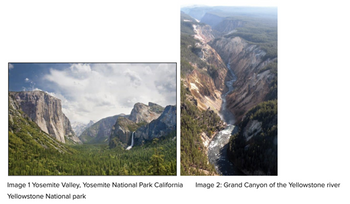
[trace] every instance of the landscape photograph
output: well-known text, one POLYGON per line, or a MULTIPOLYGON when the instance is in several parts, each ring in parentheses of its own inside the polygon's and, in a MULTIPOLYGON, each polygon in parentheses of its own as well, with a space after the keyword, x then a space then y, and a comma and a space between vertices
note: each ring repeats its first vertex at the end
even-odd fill
POLYGON ((176 126, 176 63, 14 63, 10 62, 8 68, 8 175, 160 175, 176 175, 176 126))
POLYGON ((278 63, 277 48, 277 7, 244 7, 222 6, 187 6, 181 8, 181 92, 180 96, 181 104, 181 175, 278 175, 277 154, 277 68, 278 63))

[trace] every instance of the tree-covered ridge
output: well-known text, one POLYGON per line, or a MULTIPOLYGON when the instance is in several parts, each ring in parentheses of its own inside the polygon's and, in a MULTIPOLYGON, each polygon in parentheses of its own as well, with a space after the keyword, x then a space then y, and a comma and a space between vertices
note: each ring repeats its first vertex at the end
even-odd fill
POLYGON ((196 70, 200 73, 209 77, 214 78, 217 74, 218 76, 218 69, 219 68, 214 65, 200 59, 198 55, 198 54, 201 50, 201 48, 196 45, 199 41, 195 39, 194 38, 193 36, 185 34, 181 34, 181 77, 184 78, 188 75, 196 68, 198 68, 196 70))
POLYGON ((215 131, 219 131, 222 126, 220 117, 212 110, 200 111, 192 102, 188 100, 186 95, 192 94, 181 84, 181 175, 212 175, 216 173, 215 169, 213 165, 209 164, 208 159, 206 155, 207 151, 203 144, 200 134, 203 132, 207 135, 211 136, 215 131))
POLYGON ((238 36, 242 38, 248 42, 248 43, 257 45, 267 53, 264 57, 264 60, 269 59, 267 58, 273 59, 277 57, 277 20, 268 18, 264 19, 255 18, 239 17, 234 17, 240 19, 245 22, 244 26, 236 28, 236 32, 232 32, 224 37, 230 37, 230 38, 238 36))
POLYGON ((238 125, 239 129, 239 132, 232 136, 229 143, 228 154, 232 162, 239 168, 247 174, 258 174, 277 175, 277 100, 270 100, 259 104, 248 112, 242 122, 238 125))
POLYGON ((270 87, 269 90, 268 94, 266 96, 266 100, 272 100, 276 99, 277 101, 277 86, 278 84, 277 79, 278 81, 277 74, 277 68, 278 60, 276 59, 274 60, 268 64, 262 69, 261 69, 259 73, 261 73, 267 70, 268 70, 274 74, 274 76, 272 80, 270 81, 269 86, 270 87))
POLYGON ((194 33, 192 25, 194 24, 198 24, 195 19, 194 19, 190 16, 187 14, 183 12, 181 12, 181 33, 191 35, 195 34, 194 33))

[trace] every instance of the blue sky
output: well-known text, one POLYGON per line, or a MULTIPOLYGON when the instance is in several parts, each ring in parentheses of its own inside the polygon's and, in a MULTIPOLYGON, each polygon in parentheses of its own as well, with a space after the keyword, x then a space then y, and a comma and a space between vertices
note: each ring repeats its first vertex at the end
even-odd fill
POLYGON ((9 65, 9 91, 25 91, 42 90, 62 100, 63 111, 70 120, 80 122, 86 123, 92 120, 96 121, 102 118, 122 113, 129 114, 133 106, 136 102, 140 102, 144 103, 153 102, 163 106, 176 104, 176 65, 163 63, 157 64, 148 63, 144 64, 132 63, 134 64, 118 64, 104 63, 100 64, 96 63, 89 64, 29 63, 13 63, 9 65))

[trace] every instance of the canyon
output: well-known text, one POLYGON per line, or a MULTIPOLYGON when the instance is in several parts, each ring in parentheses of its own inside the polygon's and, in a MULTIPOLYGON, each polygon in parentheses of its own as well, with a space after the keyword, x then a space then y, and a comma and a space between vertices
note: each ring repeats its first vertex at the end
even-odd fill
MULTIPOLYGON (((277 134, 276 130, 277 126, 277 106, 275 106, 277 99, 277 16, 266 9, 223 7, 189 7, 183 9, 181 16, 181 80, 183 88, 181 96, 183 115, 189 114, 188 109, 189 103, 196 107, 200 112, 190 113, 189 117, 200 117, 202 111, 211 110, 220 116, 225 126, 221 126, 217 123, 212 123, 212 128, 219 130, 212 134, 208 134, 198 122, 189 127, 199 129, 199 135, 203 144, 197 144, 197 149, 203 149, 200 154, 207 154, 209 161, 204 161, 214 165, 217 173, 225 175, 250 174, 276 174, 276 159, 264 159, 264 157, 276 158, 277 134), (257 162, 259 165, 251 165, 241 161, 258 147, 262 145, 260 137, 267 134, 266 140, 269 145, 259 150, 262 154, 257 162), (256 117, 254 121, 250 121, 246 114, 251 115, 250 119, 257 114, 251 109, 257 110, 265 115, 270 121, 256 117), (242 148, 237 145, 239 140, 242 148), (239 149, 239 153, 233 153, 239 149), (270 112, 266 113, 267 108, 270 112)), ((191 174, 193 168, 202 170, 200 161, 188 165, 186 161, 181 164, 186 168, 181 174, 191 174)), ((197 138, 187 134, 187 129, 180 129, 185 132, 182 136, 187 143, 187 137, 197 138)), ((190 154, 199 154, 195 149, 190 154)), ((207 170, 211 169, 210 165, 206 166, 207 170)))

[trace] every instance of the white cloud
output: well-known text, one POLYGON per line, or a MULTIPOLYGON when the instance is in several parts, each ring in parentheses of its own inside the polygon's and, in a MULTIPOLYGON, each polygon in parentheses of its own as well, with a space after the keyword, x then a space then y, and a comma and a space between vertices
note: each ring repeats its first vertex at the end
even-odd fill
POLYGON ((110 116, 122 113, 129 114, 133 106, 137 102, 141 102, 146 104, 149 102, 154 102, 163 106, 176 104, 176 71, 175 64, 168 65, 164 64, 159 65, 157 64, 74 64, 62 70, 51 69, 49 74, 43 77, 47 82, 55 85, 54 91, 55 96, 61 99, 64 112, 71 121, 87 122, 91 120, 98 120, 110 116))
POLYGON ((129 69, 128 69, 124 71, 124 76, 128 77, 131 83, 134 87, 137 87, 141 85, 142 81, 140 77, 136 72, 129 69))
POLYGON ((9 70, 10 70, 14 68, 14 65, 13 64, 9 64, 9 68, 8 66, 9 70))
POLYGON ((36 85, 34 81, 30 80, 29 78, 25 78, 24 82, 29 84, 29 87, 23 87, 23 91, 27 91, 25 90, 32 91, 39 89, 34 86, 36 85))

